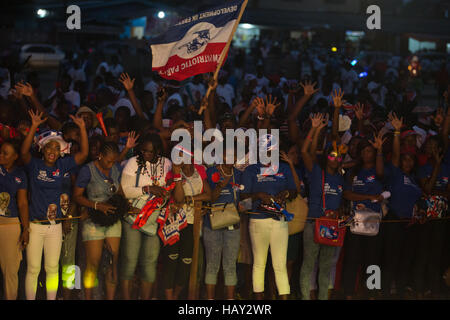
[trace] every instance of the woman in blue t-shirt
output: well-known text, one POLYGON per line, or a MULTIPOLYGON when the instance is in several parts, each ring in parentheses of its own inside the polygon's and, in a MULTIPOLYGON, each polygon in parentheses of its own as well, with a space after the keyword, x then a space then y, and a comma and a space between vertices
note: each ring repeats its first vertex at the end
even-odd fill
POLYGON ((101 146, 98 159, 91 162, 82 167, 78 176, 74 190, 73 196, 75 201, 81 206, 86 207, 89 213, 88 216, 82 223, 82 239, 85 247, 87 264, 83 279, 86 300, 92 300, 93 287, 97 286, 96 282, 98 269, 102 255, 109 256, 107 270, 105 275, 106 297, 109 300, 113 300, 115 295, 116 285, 118 279, 117 274, 118 256, 121 234, 121 223, 119 213, 125 212, 116 212, 117 208, 107 201, 117 194, 123 194, 120 184, 121 173, 121 169, 117 161, 119 157, 119 150, 117 146, 114 142, 106 142, 101 146), (103 253, 104 247, 108 249, 103 253))
MULTIPOLYGON (((324 153, 321 162, 317 164, 317 145, 321 131, 328 123, 322 114, 310 116, 312 125, 305 139, 301 152, 309 183, 308 214, 308 218, 319 218, 325 215, 325 211, 332 211, 336 213, 340 208, 344 183, 344 180, 339 171, 342 160, 342 156, 333 147, 329 147, 324 153)), ((314 240, 315 225, 312 219, 306 221, 303 233, 303 261, 300 274, 300 283, 302 298, 304 300, 310 300, 311 277, 314 272, 317 257, 319 270, 318 283, 319 292, 318 297, 321 300, 328 300, 328 289, 330 277, 330 272, 334 264, 334 260, 336 247, 318 244, 314 240)))
POLYGON ((27 246, 29 239, 29 220, 27 190, 27 178, 24 170, 16 165, 20 152, 20 144, 16 141, 7 141, 2 144, 0 151, 0 253, 0 266, 3 273, 3 279, 4 295, 6 300, 14 300, 17 298, 18 282, 18 272, 22 255, 21 251, 27 246), (22 233, 20 226, 22 224, 22 233))
POLYGON ((418 298, 439 293, 442 271, 441 266, 447 225, 445 220, 433 220, 431 219, 445 217, 448 213, 448 201, 450 193, 450 186, 449 182, 450 172, 450 167, 442 162, 445 151, 443 141, 437 136, 430 136, 424 144, 424 152, 427 157, 427 162, 419 168, 418 173, 419 183, 424 193, 424 197, 418 202, 419 214, 423 219, 424 224, 414 226, 417 230, 416 238, 416 258, 413 265, 413 288, 418 298))
POLYGON ((388 203, 389 211, 384 220, 395 220, 404 219, 406 222, 384 223, 380 232, 382 243, 382 261, 381 268, 382 272, 381 283, 381 288, 384 298, 389 298, 392 283, 395 279, 397 294, 401 297, 408 281, 415 252, 415 247, 410 245, 410 239, 415 236, 414 228, 408 228, 408 225, 413 215, 414 206, 421 196, 422 192, 415 174, 415 169, 417 161, 415 154, 409 152, 407 148, 401 151, 400 132, 402 125, 402 120, 392 115, 390 123, 395 130, 394 134, 393 149, 391 163, 392 165, 387 167, 385 175, 391 196, 388 203))
MULTIPOLYGON (((263 299, 264 295, 264 284, 265 270, 269 246, 271 251, 272 264, 275 276, 278 292, 281 299, 286 299, 290 293, 290 289, 287 270, 288 224, 283 214, 278 214, 272 202, 272 199, 282 206, 286 199, 294 199, 297 193, 295 184, 289 166, 285 163, 280 163, 279 168, 275 168, 273 164, 267 166, 260 163, 246 167, 242 177, 242 183, 244 186, 241 196, 242 199, 251 199, 253 214, 250 215, 249 230, 253 254, 253 291, 257 299, 263 299)), ((271 153, 270 149, 278 148, 278 145, 272 144, 267 150, 271 153)), ((265 139, 260 138, 260 148, 263 147, 265 139)))
MULTIPOLYGON (((346 183, 343 194, 344 198, 352 202, 352 210, 367 208, 381 213, 381 202, 384 199, 382 195, 383 189, 382 179, 384 174, 383 151, 382 147, 384 141, 381 135, 374 137, 374 142, 366 140, 362 140, 358 146, 358 163, 348 174, 346 183)), ((345 253, 344 257, 343 278, 343 289, 347 299, 350 299, 354 293, 355 284, 358 270, 361 265, 379 265, 381 239, 380 235, 372 236, 357 235, 347 231, 344 247, 345 253)), ((372 289, 372 293, 379 293, 372 289)))
POLYGON ((39 126, 48 119, 43 117, 43 113, 34 113, 31 109, 29 113, 32 123, 30 130, 21 147, 21 157, 28 171, 29 185, 31 194, 30 213, 30 238, 27 250, 27 271, 25 283, 26 298, 34 301, 36 294, 37 280, 41 267, 42 252, 45 251, 45 261, 47 296, 47 300, 55 300, 58 287, 58 265, 62 242, 62 227, 59 219, 62 218, 61 204, 64 200, 62 187, 65 174, 78 165, 82 164, 88 156, 88 139, 83 119, 71 116, 72 120, 80 129, 81 140, 79 152, 72 156, 61 157, 63 141, 61 137, 55 136, 48 139, 41 147, 42 159, 31 156, 30 151, 34 136, 39 126))
MULTIPOLYGON (((217 281, 217 277, 220 267, 221 261, 223 266, 225 290, 225 299, 234 300, 235 287, 237 283, 236 266, 239 251, 240 241, 240 234, 239 223, 223 228, 215 230, 212 229, 210 219, 210 213, 204 217, 203 232, 203 237, 205 249, 206 261, 206 265, 205 280, 207 299, 214 299, 215 288, 217 281)), ((238 210, 238 206, 240 191, 239 187, 241 183, 241 172, 233 167, 233 164, 228 164, 224 163, 209 168, 206 173, 208 178, 208 182, 212 191, 212 206, 223 206, 231 204, 238 210)))

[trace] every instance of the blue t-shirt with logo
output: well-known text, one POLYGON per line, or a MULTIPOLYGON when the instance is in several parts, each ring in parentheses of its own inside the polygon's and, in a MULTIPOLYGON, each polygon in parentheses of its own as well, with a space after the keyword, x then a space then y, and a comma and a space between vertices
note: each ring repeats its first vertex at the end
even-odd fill
MULTIPOLYGON (((218 198, 213 204, 218 204, 233 203, 238 204, 240 200, 240 191, 237 187, 235 191, 236 195, 236 201, 234 198, 234 194, 232 185, 233 181, 233 177, 231 177, 228 184, 222 189, 218 198)), ((219 170, 215 167, 211 167, 206 170, 207 180, 210 186, 212 191, 214 190, 218 183, 223 181, 224 179, 219 170), (213 182, 213 174, 220 174, 220 180, 217 182, 213 182)), ((234 177, 234 183, 240 186, 241 180, 242 172, 234 168, 233 167, 234 177)), ((205 215, 204 220, 204 225, 211 228, 210 222, 209 215, 205 215)))
POLYGON ((415 176, 411 175, 407 175, 398 167, 392 165, 385 168, 385 176, 387 177, 388 189, 391 193, 388 205, 390 210, 399 218, 412 218, 414 204, 421 198, 422 191, 415 176))
POLYGON ((30 211, 30 220, 47 220, 49 215, 50 219, 62 218, 61 205, 65 200, 65 192, 63 189, 66 174, 77 165, 73 157, 71 156, 66 156, 63 158, 59 158, 53 167, 49 167, 45 165, 44 160, 33 157, 26 167, 28 173, 31 196, 30 211))
POLYGON ((322 190, 322 173, 323 171, 318 164, 314 164, 312 171, 307 171, 309 179, 309 193, 308 204, 309 206, 308 217, 317 218, 322 217, 324 213, 323 210, 323 204, 322 191, 324 188, 325 194, 325 210, 336 210, 340 208, 345 181, 342 175, 338 173, 332 175, 325 171, 324 172, 324 186, 322 190))
MULTIPOLYGON (((296 190, 295 183, 289 166, 284 163, 280 163, 278 172, 274 174, 270 169, 265 170, 266 168, 261 164, 256 164, 248 166, 245 170, 242 176, 242 183, 244 186, 242 193, 250 193, 248 194, 263 192, 274 196, 285 190, 296 190), (262 172, 267 172, 263 174, 262 172)), ((260 213, 258 214, 251 214, 250 218, 264 219, 274 217, 273 214, 261 212, 258 208, 261 204, 261 200, 252 201, 252 211, 260 213)))
POLYGON ((17 199, 17 191, 20 189, 27 189, 27 178, 25 173, 22 168, 16 167, 9 173, 4 167, 0 165, 0 216, 11 218, 15 218, 19 216, 18 212, 17 199))
MULTIPOLYGON (((442 163, 440 169, 440 171, 437 177, 436 182, 433 188, 434 189, 441 191, 445 191, 447 187, 449 181, 450 173, 450 167, 444 163, 442 163)), ((418 178, 421 179, 426 178, 430 178, 432 174, 433 170, 433 166, 429 163, 427 163, 419 168, 418 173, 418 178)))
MULTIPOLYGON (((347 183, 344 188, 344 190, 348 190, 358 194, 369 195, 380 195, 383 191, 383 185, 381 181, 376 177, 376 170, 374 166, 373 168, 369 169, 362 168, 358 173, 353 179, 351 183, 347 183)), ((376 212, 381 212, 381 204, 378 202, 373 202, 370 200, 364 200, 362 201, 353 201, 353 209, 355 209, 358 204, 362 204, 366 207, 376 212)))

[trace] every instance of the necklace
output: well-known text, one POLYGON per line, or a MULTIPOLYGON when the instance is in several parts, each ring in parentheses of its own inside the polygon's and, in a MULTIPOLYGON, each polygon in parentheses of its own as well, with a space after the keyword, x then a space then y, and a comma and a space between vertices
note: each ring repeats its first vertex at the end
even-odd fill
POLYGON ((159 180, 163 177, 164 177, 164 168, 161 157, 159 157, 156 163, 153 163, 149 162, 150 166, 150 172, 148 172, 146 164, 145 169, 144 173, 151 179, 153 185, 159 186, 160 184, 159 180))

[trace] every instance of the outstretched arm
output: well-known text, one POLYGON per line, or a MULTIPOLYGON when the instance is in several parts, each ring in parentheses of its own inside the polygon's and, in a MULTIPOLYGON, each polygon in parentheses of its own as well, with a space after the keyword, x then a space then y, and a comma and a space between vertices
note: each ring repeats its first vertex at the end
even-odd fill
POLYGON ((163 127, 162 121, 163 115, 163 107, 166 100, 168 96, 167 91, 163 88, 159 88, 157 96, 157 107, 154 116, 153 120, 153 124, 154 128, 161 130, 163 127))
POLYGON ((28 164, 31 160, 31 158, 30 149, 33 142, 33 139, 38 127, 48 119, 44 118, 42 112, 37 112, 36 114, 33 110, 29 110, 29 114, 31 118, 32 124, 29 131, 22 144, 21 149, 21 158, 24 163, 24 164, 28 164))
POLYGON ((22 83, 18 83, 17 85, 16 83, 16 90, 18 90, 22 95, 26 96, 30 99, 31 103, 34 107, 36 109, 40 112, 46 117, 48 118, 48 124, 51 129, 58 130, 58 131, 61 129, 62 125, 58 120, 48 114, 46 110, 42 105, 36 95, 31 84, 27 83, 26 84, 22 83))
POLYGON ((128 74, 129 73, 122 73, 120 76, 119 80, 127 91, 129 97, 133 107, 136 113, 140 118, 145 119, 145 117, 141 106, 137 99, 133 88, 134 86, 135 78, 131 79, 128 74))
POLYGON ((382 148, 386 138, 383 139, 383 134, 382 136, 381 131, 374 139, 373 141, 369 141, 372 145, 377 151, 376 162, 376 174, 378 178, 383 178, 384 176, 384 163, 383 152, 382 148))
POLYGON ((80 129, 80 151, 78 152, 74 155, 74 159, 77 165, 80 165, 84 163, 88 155, 89 151, 89 147, 88 136, 85 125, 84 121, 81 117, 77 117, 70 115, 70 116, 73 121, 80 129))
POLYGON ((403 118, 398 118, 395 114, 391 113, 390 113, 388 117, 389 120, 391 124, 395 131, 394 132, 393 150, 392 157, 392 163, 395 167, 399 167, 400 163, 400 131, 402 127, 403 123, 403 118))
POLYGON ((338 140, 339 134, 338 136, 339 124, 339 111, 342 106, 344 101, 342 99, 344 93, 340 88, 338 92, 336 89, 332 97, 333 99, 334 111, 333 115, 332 132, 332 139, 336 141, 338 140))

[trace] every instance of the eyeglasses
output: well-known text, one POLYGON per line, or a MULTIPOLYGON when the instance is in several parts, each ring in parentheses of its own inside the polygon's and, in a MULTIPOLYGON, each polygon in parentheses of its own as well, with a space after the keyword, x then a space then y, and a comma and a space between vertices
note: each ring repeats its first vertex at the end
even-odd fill
POLYGON ((115 184, 114 185, 112 178, 111 180, 110 179, 104 180, 104 181, 110 185, 109 190, 110 193, 115 193, 117 192, 117 188, 115 184))
POLYGON ((342 156, 340 156, 328 155, 328 159, 331 161, 336 161, 341 162, 342 160, 342 156))

